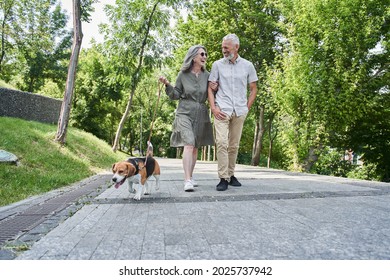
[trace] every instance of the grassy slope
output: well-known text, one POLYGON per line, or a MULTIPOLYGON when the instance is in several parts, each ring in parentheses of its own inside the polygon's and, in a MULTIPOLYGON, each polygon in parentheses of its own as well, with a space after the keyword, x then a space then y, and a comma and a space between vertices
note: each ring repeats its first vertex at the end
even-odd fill
POLYGON ((2 80, 0 80, 0 87, 3 87, 11 89, 15 89, 16 88, 8 84, 2 80))
POLYGON ((90 134, 74 128, 69 128, 67 136, 67 144, 63 147, 53 140, 58 126, 12 118, 0 117, 0 148, 16 155, 20 160, 20 165, 16 166, 4 164, 0 164, 0 206, 6 205, 26 198, 30 196, 40 194, 78 181, 97 173, 111 168, 112 163, 127 157, 125 154, 119 152, 113 153, 110 146, 106 142, 102 141, 90 134))

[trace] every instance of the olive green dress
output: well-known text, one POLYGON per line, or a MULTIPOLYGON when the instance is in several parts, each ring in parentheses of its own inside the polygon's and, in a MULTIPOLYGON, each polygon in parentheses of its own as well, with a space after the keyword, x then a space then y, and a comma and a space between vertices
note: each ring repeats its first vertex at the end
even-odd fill
POLYGON ((166 86, 166 93, 170 99, 179 101, 172 129, 172 133, 170 141, 171 147, 182 147, 186 145, 191 145, 197 148, 207 145, 214 145, 213 131, 208 108, 205 103, 207 99, 207 91, 209 72, 203 70, 198 77, 193 73, 180 71, 178 75, 175 87, 171 85, 166 86))

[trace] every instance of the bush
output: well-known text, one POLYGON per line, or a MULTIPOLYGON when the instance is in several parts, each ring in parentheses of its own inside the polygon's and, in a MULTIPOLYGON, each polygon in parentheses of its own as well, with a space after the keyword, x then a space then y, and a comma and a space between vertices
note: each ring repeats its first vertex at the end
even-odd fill
POLYGON ((374 164, 368 164, 366 165, 360 165, 354 166, 354 167, 347 175, 348 178, 358 179, 367 180, 371 180, 380 181, 382 176, 378 175, 377 168, 378 167, 374 164))
POLYGON ((355 165, 353 165, 348 161, 344 160, 344 152, 339 150, 327 147, 323 150, 319 156, 319 160, 313 165, 311 172, 322 175, 327 175, 341 177, 346 177, 349 172, 354 169, 355 165))

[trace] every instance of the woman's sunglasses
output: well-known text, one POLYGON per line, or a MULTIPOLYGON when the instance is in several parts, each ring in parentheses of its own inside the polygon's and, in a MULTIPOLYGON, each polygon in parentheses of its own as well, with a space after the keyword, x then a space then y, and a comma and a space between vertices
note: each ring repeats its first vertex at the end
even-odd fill
POLYGON ((203 52, 202 52, 199 54, 203 57, 207 57, 207 53, 203 52))

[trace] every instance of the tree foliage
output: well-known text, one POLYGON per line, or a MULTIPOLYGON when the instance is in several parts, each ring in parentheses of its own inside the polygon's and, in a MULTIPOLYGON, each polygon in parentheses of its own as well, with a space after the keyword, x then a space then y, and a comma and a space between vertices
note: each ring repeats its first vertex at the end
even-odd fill
POLYGON ((116 151, 118 147, 124 125, 130 113, 133 97, 140 81, 146 74, 151 73, 154 68, 160 66, 165 57, 163 56, 165 47, 168 45, 166 39, 168 35, 169 28, 165 28, 169 25, 170 14, 167 4, 174 5, 176 1, 167 1, 163 0, 155 1, 150 0, 146 1, 134 0, 120 0, 116 2, 116 6, 108 6, 107 11, 111 24, 102 27, 107 39, 106 52, 114 64, 116 74, 114 78, 125 87, 129 89, 129 99, 118 127, 113 145, 113 150, 116 151))
POLYGON ((65 78, 63 74, 66 69, 66 64, 62 63, 65 59, 69 59, 69 49, 71 41, 71 36, 66 28, 67 17, 62 10, 57 0, 2 0, 0 5, 1 13, 2 29, 1 62, 0 60, 1 69, 0 76, 8 82, 12 80, 12 84, 23 90, 31 92, 36 92, 45 84, 46 78, 61 85, 63 85, 65 78))
MULTIPOLYGON (((318 158, 318 154, 325 145, 348 148, 358 151, 358 147, 349 141, 339 141, 347 138, 351 125, 369 114, 379 94, 387 97, 389 93, 382 81, 388 70, 388 58, 383 57, 387 52, 388 19, 389 9, 385 1, 363 1, 357 0, 339 1, 301 0, 297 1, 281 0, 276 5, 283 15, 282 27, 284 31, 284 51, 280 59, 278 81, 275 87, 280 114, 283 126, 281 138, 284 145, 290 168, 308 171, 318 158), (373 49, 381 43, 385 50, 379 54, 374 54, 373 49)), ((382 110, 380 114, 383 117, 386 112, 382 110)))
MULTIPOLYGON (((150 134, 150 123, 154 121, 153 140, 156 155, 175 156, 175 150, 168 146, 176 103, 167 99, 163 91, 157 110, 157 117, 153 121, 158 89, 157 78, 162 74, 174 82, 186 52, 191 45, 202 44, 208 49, 208 70, 216 59, 221 58, 221 40, 227 33, 236 33, 240 38, 240 55, 254 63, 258 76, 258 98, 246 120, 239 152, 239 163, 277 167, 292 170, 389 181, 390 138, 389 39, 389 22, 390 8, 387 0, 208 0, 188 1, 166 0, 118 0, 105 8, 110 23, 101 25, 101 32, 105 37, 105 41, 81 52, 70 124, 91 132, 114 145, 117 134, 120 149, 130 153, 144 145, 150 134), (353 166, 339 159, 345 149, 352 149, 364 166, 353 166)), ((0 0, 1 43, 0 62, 0 78, 25 90, 35 91, 41 88, 55 92, 55 82, 62 91, 65 87, 66 67, 70 52, 70 36, 64 28, 67 19, 55 0, 0 0)), ((88 22, 94 0, 81 0, 82 16, 88 22)))

